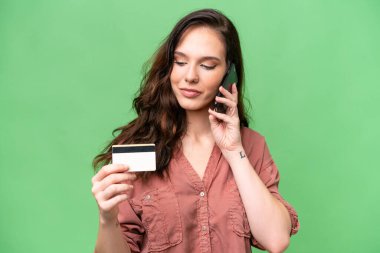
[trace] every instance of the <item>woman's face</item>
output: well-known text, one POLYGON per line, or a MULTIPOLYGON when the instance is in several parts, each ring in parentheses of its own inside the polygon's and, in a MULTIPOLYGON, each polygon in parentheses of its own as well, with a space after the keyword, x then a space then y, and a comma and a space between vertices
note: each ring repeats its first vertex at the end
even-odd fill
POLYGON ((170 75, 171 87, 181 107, 188 111, 207 110, 214 100, 223 77, 227 69, 226 60, 226 51, 224 43, 218 32, 208 27, 191 27, 183 34, 174 52, 174 61, 172 71, 170 75))

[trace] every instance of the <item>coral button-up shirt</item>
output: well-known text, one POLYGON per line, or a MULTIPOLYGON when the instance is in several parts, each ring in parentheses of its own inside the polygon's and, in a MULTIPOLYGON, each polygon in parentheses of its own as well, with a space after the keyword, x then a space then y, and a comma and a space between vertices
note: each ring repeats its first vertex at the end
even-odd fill
MULTIPOLYGON (((262 248, 252 235, 242 201, 230 167, 222 155, 220 149, 215 145, 213 149, 206 168, 203 179, 200 178, 180 149, 175 152, 169 165, 168 172, 164 178, 153 176, 146 182, 138 178, 134 183, 134 188, 129 200, 122 202, 119 206, 119 221, 123 235, 132 252, 166 252, 170 253, 185 252, 251 252, 251 245, 262 248)), ((243 145, 247 156, 255 170, 270 192, 285 205, 290 214, 292 225, 291 234, 295 234, 299 227, 297 212, 281 196, 278 191, 279 172, 270 154, 264 138, 257 132, 244 127, 241 132, 243 145)))

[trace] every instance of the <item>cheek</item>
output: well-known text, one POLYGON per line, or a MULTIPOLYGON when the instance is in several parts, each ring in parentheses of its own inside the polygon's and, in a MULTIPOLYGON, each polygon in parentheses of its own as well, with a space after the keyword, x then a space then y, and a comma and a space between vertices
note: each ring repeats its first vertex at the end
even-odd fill
POLYGON ((172 86, 175 85, 176 85, 180 82, 182 75, 180 71, 175 67, 174 66, 170 75, 170 79, 172 86))
POLYGON ((223 77, 219 72, 218 74, 212 75, 208 77, 205 83, 207 84, 207 87, 210 92, 216 94, 223 78, 223 77))

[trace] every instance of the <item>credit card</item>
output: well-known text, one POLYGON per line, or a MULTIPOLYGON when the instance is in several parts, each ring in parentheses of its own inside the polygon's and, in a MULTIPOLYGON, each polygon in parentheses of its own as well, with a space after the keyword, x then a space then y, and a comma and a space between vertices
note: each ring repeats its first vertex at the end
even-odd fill
POLYGON ((112 145, 112 164, 124 164, 129 166, 129 171, 131 172, 156 171, 156 161, 155 144, 129 144, 125 145, 112 145))

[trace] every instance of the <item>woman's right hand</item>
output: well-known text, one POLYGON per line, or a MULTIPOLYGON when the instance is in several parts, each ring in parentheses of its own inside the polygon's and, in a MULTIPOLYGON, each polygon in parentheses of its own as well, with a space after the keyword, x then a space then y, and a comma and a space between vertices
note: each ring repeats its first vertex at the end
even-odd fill
POLYGON ((128 166, 120 164, 110 164, 104 166, 99 170, 97 174, 93 176, 92 181, 92 192, 97 202, 99 208, 100 222, 105 224, 117 222, 118 208, 118 204, 128 199, 130 194, 130 192, 133 188, 132 181, 136 180, 136 174, 128 172, 128 166))

